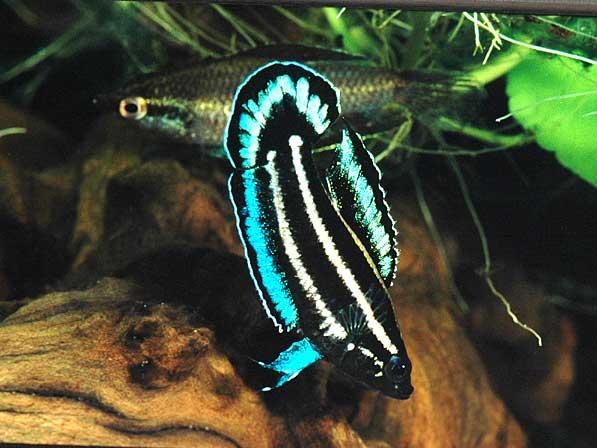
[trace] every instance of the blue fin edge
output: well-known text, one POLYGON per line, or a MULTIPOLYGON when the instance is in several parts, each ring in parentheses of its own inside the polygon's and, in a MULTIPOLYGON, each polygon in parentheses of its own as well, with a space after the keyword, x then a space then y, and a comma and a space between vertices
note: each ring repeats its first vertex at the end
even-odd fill
POLYGON ((274 386, 261 388, 262 391, 268 391, 282 386, 296 377, 304 369, 318 361, 322 356, 319 352, 306 337, 300 340, 292 343, 289 348, 279 354, 275 360, 269 363, 258 362, 263 367, 277 372, 282 375, 274 386))

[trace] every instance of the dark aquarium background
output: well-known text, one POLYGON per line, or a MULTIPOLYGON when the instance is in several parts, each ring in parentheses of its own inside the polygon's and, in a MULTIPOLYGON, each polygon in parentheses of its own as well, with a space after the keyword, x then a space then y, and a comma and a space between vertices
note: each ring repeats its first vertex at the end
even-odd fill
MULTIPOLYGON (((92 99, 155 73, 170 73, 250 49, 275 44, 317 46, 362 55, 362 64, 410 71, 410 82, 420 83, 420 97, 384 106, 397 122, 364 138, 379 165, 404 249, 393 294, 400 323, 412 319, 401 311, 401 294, 411 295, 422 310, 446 309, 452 323, 478 363, 479 378, 452 357, 432 367, 447 383, 437 389, 415 378, 415 393, 408 403, 387 404, 327 367, 316 368, 294 385, 263 399, 270 414, 284 417, 299 446, 358 446, 350 431, 366 446, 448 446, 423 435, 434 428, 457 446, 591 447, 597 437, 597 337, 597 19, 581 17, 425 12, 380 9, 207 5, 158 2, 0 0, 0 325, 4 356, 9 352, 11 314, 35 305, 35 299, 56 291, 78 291, 93 287, 103 277, 134 278, 154 293, 161 290, 158 302, 184 307, 192 326, 214 330, 218 346, 240 373, 235 382, 216 385, 231 400, 258 387, 260 378, 245 355, 262 360, 277 349, 266 328, 250 332, 252 315, 262 313, 258 300, 236 301, 238 296, 253 294, 250 283, 227 302, 228 288, 247 276, 226 191, 229 162, 211 149, 172 140, 119 117, 118 108, 102 109, 92 99), (503 406, 487 412, 513 419, 494 439, 488 438, 495 422, 470 413, 485 403, 481 390, 485 381, 503 406), (461 86, 436 100, 425 89, 425 72, 462 80, 461 86), (326 440, 324 427, 331 421, 346 422, 345 435, 326 440), (432 281, 424 287, 409 281, 409 269, 417 265, 432 281), (297 404, 306 390, 318 390, 317 405, 297 404), (435 285, 442 274, 449 291, 443 300, 435 285), (460 392, 440 399, 447 390, 466 391, 467 404, 459 404, 460 392), (506 312, 507 302, 523 323, 517 326, 506 312), (429 246, 409 245, 419 232, 429 246), (522 324, 542 335, 542 348, 522 324), (423 250, 432 260, 410 256, 423 250), (518 439, 511 435, 512 425, 520 427, 518 439), (434 405, 425 409, 417 394, 434 405), (317 436, 304 436, 319 427, 317 436), (208 293, 213 300, 195 298, 208 293), (441 415, 453 418, 449 426, 441 415)), ((168 394, 168 384, 198 373, 194 366, 181 376, 170 371, 169 359, 137 354, 126 372, 147 390, 168 394)), ((31 438, 25 437, 28 419, 5 412, 11 402, 5 395, 0 408, 0 442, 92 442, 83 435, 61 440, 52 429, 31 438)), ((421 316, 403 328, 407 338, 417 339, 414 350, 430 357, 444 341, 432 335, 444 320, 424 326, 421 316)), ((84 403, 108 402, 115 397, 58 379, 53 391, 65 395, 88 391, 84 403)), ((41 380, 15 386, 10 373, 15 367, 0 359, 0 391, 35 389, 41 380)), ((117 337, 139 350, 155 328, 148 324, 117 337)), ((194 426, 192 416, 181 415, 173 428, 194 426)), ((230 438, 240 446, 257 446, 240 434, 230 438)), ((325 147, 314 158, 324 164, 325 147)), ((413 362, 413 371, 428 364, 413 362)))

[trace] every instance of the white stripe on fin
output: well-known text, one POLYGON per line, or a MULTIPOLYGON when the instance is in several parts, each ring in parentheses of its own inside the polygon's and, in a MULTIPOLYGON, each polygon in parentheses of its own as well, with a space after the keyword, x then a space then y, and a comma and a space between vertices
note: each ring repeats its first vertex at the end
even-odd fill
POLYGON ((392 283, 395 276, 399 253, 397 245, 395 223, 390 213, 388 204, 385 200, 385 192, 380 183, 381 174, 371 154, 364 145, 359 135, 345 123, 341 144, 336 147, 334 160, 326 172, 326 179, 331 200, 336 210, 361 249, 373 263, 373 267, 378 273, 385 285, 389 287, 392 283))
POLYGON ((319 328, 324 331, 324 335, 338 339, 345 339, 347 335, 346 331, 326 305, 319 292, 313 280, 302 261, 302 258, 297 245, 292 234, 290 224, 287 219, 283 196, 280 188, 278 174, 275 164, 275 151, 270 151, 267 156, 269 162, 265 167, 271 177, 270 188, 273 197, 278 225, 278 229, 283 245, 286 254, 295 272, 296 277, 299 281, 306 297, 312 300, 318 312, 323 320, 319 328))
POLYGON ((309 182, 301 160, 301 149, 303 142, 300 136, 294 135, 289 138, 289 144, 291 148, 292 160, 305 208, 319 241, 322 245, 327 257, 335 268, 337 273, 353 296, 357 304, 364 314, 367 326, 386 350, 392 354, 399 352, 380 322, 376 319, 375 314, 365 294, 361 289, 355 277, 342 258, 331 236, 318 211, 313 197, 309 187, 309 182))

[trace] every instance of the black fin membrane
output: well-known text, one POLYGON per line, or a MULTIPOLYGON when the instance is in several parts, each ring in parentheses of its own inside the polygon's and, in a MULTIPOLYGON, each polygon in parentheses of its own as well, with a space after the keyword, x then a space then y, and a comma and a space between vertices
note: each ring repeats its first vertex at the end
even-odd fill
POLYGON ((230 159, 234 167, 244 169, 265 165, 267 154, 271 151, 288 149, 289 136, 299 135, 307 146, 312 146, 322 133, 338 118, 340 112, 339 94, 329 81, 304 65, 292 62, 275 62, 264 66, 249 76, 239 88, 235 96, 232 111, 224 138, 224 142, 230 159))
POLYGON ((337 146, 332 163, 325 173, 330 196, 335 207, 349 228, 356 236, 370 257, 386 286, 392 283, 395 275, 398 258, 395 224, 390 214, 388 205, 385 200, 385 193, 380 184, 381 175, 372 156, 365 147, 360 136, 345 122, 342 134, 342 142, 337 146))

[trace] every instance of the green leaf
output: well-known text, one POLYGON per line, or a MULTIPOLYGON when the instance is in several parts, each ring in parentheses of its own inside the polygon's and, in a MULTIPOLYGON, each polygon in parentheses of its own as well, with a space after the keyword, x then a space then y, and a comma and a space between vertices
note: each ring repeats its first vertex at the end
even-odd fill
POLYGON ((541 55, 531 55, 509 72, 507 80, 507 90, 510 111, 524 128, 535 133, 538 144, 543 148, 554 152, 560 163, 585 180, 597 187, 597 66, 586 66, 580 62, 558 57, 554 58, 541 55))

